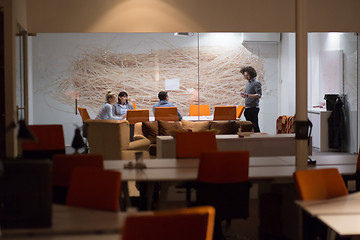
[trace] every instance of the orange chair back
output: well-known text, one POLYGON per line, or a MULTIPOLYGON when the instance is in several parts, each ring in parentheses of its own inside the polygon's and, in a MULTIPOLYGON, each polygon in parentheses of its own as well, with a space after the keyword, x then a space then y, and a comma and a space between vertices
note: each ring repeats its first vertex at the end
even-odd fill
POLYGON ((215 183, 225 183, 244 182, 248 181, 249 163, 249 151, 227 151, 225 152, 210 152, 202 153, 200 159, 198 171, 198 181, 202 182, 215 183))
POLYGON ((240 118, 245 109, 245 106, 239 105, 238 104, 236 111, 236 118, 240 118))
POLYGON ((159 120, 168 121, 178 121, 179 119, 178 113, 177 111, 177 107, 155 107, 154 113, 155 119, 155 121, 159 120))
POLYGON ((117 171, 113 171, 94 168, 75 168, 72 173, 69 189, 67 197, 67 205, 72 206, 96 209, 112 211, 118 211, 119 209, 120 192, 121 184, 121 173, 117 171))
POLYGON ((190 105, 189 117, 190 116, 210 116, 210 106, 208 105, 190 105))
POLYGON ((131 103, 134 109, 135 111, 136 109, 136 104, 135 103, 131 103))
POLYGON ((150 214, 142 215, 133 215, 126 218, 125 224, 122 233, 122 240, 137 240, 141 239, 154 240, 200 240, 213 240, 213 234, 215 214, 215 209, 210 206, 202 206, 200 207, 194 207, 181 209, 158 211, 151 215, 150 214))
POLYGON ((69 187, 71 176, 73 169, 78 167, 85 168, 87 167, 103 169, 103 158, 101 154, 54 154, 52 160, 52 166, 53 186, 69 187))
POLYGON ((63 129, 63 125, 29 125, 30 129, 37 138, 37 142, 23 142, 22 145, 23 157, 44 157, 51 158, 53 154, 58 153, 65 153, 65 145, 63 129))
POLYGON ((130 124, 134 124, 138 122, 148 122, 149 120, 149 110, 147 109, 140 109, 138 110, 127 110, 126 120, 128 120, 130 124))
POLYGON ((216 136, 214 132, 178 132, 176 135, 176 158, 200 158, 201 152, 216 152, 217 150, 216 136))
POLYGON ((293 176, 298 195, 301 200, 321 200, 333 198, 341 196, 347 195, 348 193, 346 186, 342 177, 336 168, 331 169, 324 169, 306 170, 296 171, 293 176))
POLYGON ((86 108, 78 107, 78 110, 83 122, 87 121, 85 120, 91 119, 89 114, 86 108))
POLYGON ((236 118, 236 106, 215 106, 214 113, 213 121, 214 120, 235 120, 236 118))

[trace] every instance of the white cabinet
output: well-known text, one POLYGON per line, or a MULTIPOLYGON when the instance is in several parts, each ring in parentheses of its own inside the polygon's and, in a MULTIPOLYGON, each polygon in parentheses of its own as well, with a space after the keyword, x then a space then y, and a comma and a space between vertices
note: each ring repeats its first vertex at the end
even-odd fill
POLYGON ((328 145, 328 119, 331 114, 331 111, 322 110, 318 109, 309 109, 308 112, 308 116, 309 120, 313 123, 312 134, 312 146, 319 149, 319 151, 324 152, 328 151, 329 150, 328 145))

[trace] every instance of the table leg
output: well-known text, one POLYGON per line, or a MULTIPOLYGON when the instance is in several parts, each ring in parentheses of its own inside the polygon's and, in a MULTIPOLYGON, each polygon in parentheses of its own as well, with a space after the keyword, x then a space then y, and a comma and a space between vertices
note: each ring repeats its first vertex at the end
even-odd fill
POLYGON ((153 201, 154 192, 155 188, 155 182, 147 182, 146 191, 146 196, 147 200, 146 204, 147 204, 146 208, 147 210, 151 210, 152 205, 153 201))
POLYGON ((161 182, 160 185, 160 193, 158 209, 162 209, 163 208, 165 203, 167 199, 168 193, 168 191, 170 184, 169 182, 161 182))
POLYGON ((120 206, 122 211, 126 211, 126 208, 131 206, 131 202, 129 194, 128 183, 127 181, 123 181, 122 183, 121 192, 121 197, 123 200, 121 201, 123 206, 120 206))

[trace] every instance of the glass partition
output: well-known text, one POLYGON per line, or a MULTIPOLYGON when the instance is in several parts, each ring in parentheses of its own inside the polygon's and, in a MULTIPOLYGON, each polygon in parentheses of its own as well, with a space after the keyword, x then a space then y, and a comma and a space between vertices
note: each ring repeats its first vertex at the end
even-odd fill
MULTIPOLYGON (((190 119, 190 105, 210 105, 210 116, 201 119, 211 119, 215 106, 233 106, 244 105, 244 100, 240 95, 247 81, 239 72, 242 66, 250 65, 255 68, 263 89, 260 105, 259 122, 261 131, 270 134, 276 134, 276 120, 281 115, 295 115, 295 100, 296 92, 295 33, 222 33, 83 33, 39 34, 31 39, 31 74, 33 91, 32 116, 34 123, 61 122, 64 127, 66 142, 71 142, 74 122, 81 124, 81 117, 74 115, 75 99, 78 99, 78 106, 87 108, 91 118, 95 117, 105 98, 108 89, 115 92, 126 91, 129 95, 129 101, 135 103, 137 109, 149 109, 152 118, 152 106, 159 101, 158 91, 168 91, 169 101, 175 104, 186 119, 190 119)), ((334 90, 345 96, 345 108, 347 123, 347 136, 344 151, 357 152, 358 97, 357 76, 357 35, 352 33, 333 34, 329 33, 309 33, 309 78, 308 109, 313 110, 324 103, 324 94, 330 93, 329 83, 339 81, 337 85, 331 84, 334 90), (328 64, 337 64, 336 68, 326 66, 328 64)), ((246 120, 243 115, 240 120, 246 120)))

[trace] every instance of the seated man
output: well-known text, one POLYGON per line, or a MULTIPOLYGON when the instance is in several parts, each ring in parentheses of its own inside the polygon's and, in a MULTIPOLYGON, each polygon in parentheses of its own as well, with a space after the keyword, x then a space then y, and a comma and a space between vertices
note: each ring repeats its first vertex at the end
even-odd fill
MULTIPOLYGON (((155 115, 155 107, 175 107, 174 103, 168 102, 168 96, 167 92, 163 91, 162 91, 158 93, 158 97, 160 101, 153 106, 153 112, 155 115)), ((178 110, 179 121, 181 121, 182 117, 182 116, 178 110)))

